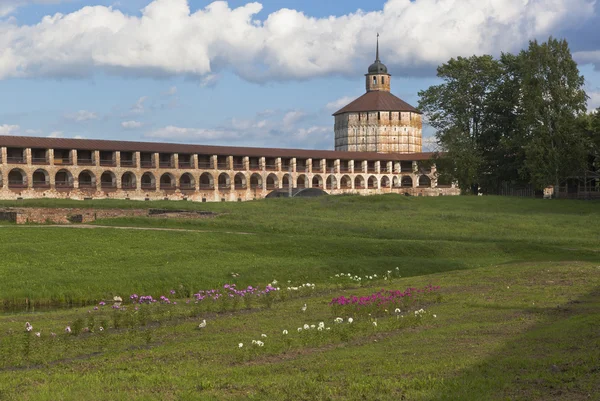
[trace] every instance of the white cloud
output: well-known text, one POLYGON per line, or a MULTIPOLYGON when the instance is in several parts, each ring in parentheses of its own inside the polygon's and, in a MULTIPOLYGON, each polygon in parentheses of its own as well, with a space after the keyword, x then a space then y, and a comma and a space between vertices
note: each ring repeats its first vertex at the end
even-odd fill
POLYGON ((143 124, 142 122, 131 120, 133 121, 125 121, 121 123, 121 126, 126 129, 135 129, 140 128, 144 125, 143 124))
POLYGON ((339 110, 347 105, 356 99, 356 97, 345 96, 334 101, 328 103, 325 107, 325 109, 331 111, 331 112, 335 112, 339 110))
POLYGON ((588 111, 592 111, 598 109, 596 108, 600 108, 600 88, 596 88, 596 90, 587 91, 587 95, 589 96, 588 103, 588 111))
POLYGON ((31 4, 56 4, 70 0, 0 0, 0 18, 11 14, 19 8, 31 4))
POLYGON ((573 57, 575 61, 576 61, 580 64, 592 64, 597 68, 595 69, 600 69, 600 50, 596 50, 592 51, 581 51, 573 53, 573 57))
POLYGON ((148 99, 147 95, 139 98, 137 102, 131 107, 131 112, 135 114, 143 114, 145 111, 145 107, 144 102, 148 99))
POLYGON ((303 112, 298 110, 294 110, 294 111, 287 112, 283 118, 282 122, 284 128, 288 129, 294 125, 299 121, 307 115, 303 112))
POLYGON ((165 140, 200 142, 204 141, 206 143, 216 140, 238 139, 240 134, 239 132, 220 129, 209 129, 187 128, 172 126, 168 126, 166 127, 151 131, 145 134, 145 137, 154 139, 165 140))
MULTIPOLYGON (((176 75, 204 77, 201 84, 210 85, 218 76, 219 69, 229 68, 247 80, 299 79, 336 74, 353 74, 364 69, 373 57, 376 30, 382 33, 382 51, 386 63, 400 67, 415 67, 436 65, 456 56, 519 50, 531 37, 544 37, 560 29, 579 24, 594 14, 594 0, 388 0, 382 10, 370 12, 359 11, 338 17, 314 18, 296 10, 280 9, 258 22, 256 16, 263 8, 257 1, 232 9, 223 1, 213 2, 203 9, 191 13, 187 0, 152 0, 139 16, 123 14, 120 10, 103 6, 88 6, 72 13, 47 16, 35 25, 19 25, 13 21, 0 22, 0 79, 15 77, 81 77, 100 71, 118 74, 154 77, 176 75)), ((8 2, 1 3, 6 8, 15 6, 16 1, 8 2)))
POLYGON ((164 93, 169 96, 173 96, 178 93, 177 92, 178 90, 176 86, 172 86, 164 93))
POLYGON ((28 129, 24 132, 28 135, 32 135, 34 136, 42 134, 42 130, 36 129, 28 129))
POLYGON ((200 86, 203 87, 211 87, 217 84, 217 83, 219 79, 219 75, 217 74, 207 74, 201 79, 200 86))
POLYGON ((64 115, 66 119, 71 120, 78 122, 81 122, 98 119, 98 115, 95 113, 90 111, 84 110, 80 110, 77 112, 64 115))
POLYGON ((64 137, 64 133, 61 131, 53 131, 47 136, 50 138, 62 138, 64 137))
POLYGON ((2 124, 4 125, 0 125, 0 135, 16 135, 19 133, 20 127, 19 125, 12 125, 2 124))

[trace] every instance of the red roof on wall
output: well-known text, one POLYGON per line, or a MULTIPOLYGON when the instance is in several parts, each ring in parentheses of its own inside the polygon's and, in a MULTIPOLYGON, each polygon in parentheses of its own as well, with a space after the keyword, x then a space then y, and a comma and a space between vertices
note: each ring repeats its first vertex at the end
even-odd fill
POLYGON ((421 113, 420 111, 389 92, 385 91, 372 91, 366 93, 340 110, 333 114, 334 116, 345 113, 354 112, 387 111, 406 112, 421 113))
POLYGON ((412 161, 427 160, 433 158, 433 153, 415 153, 409 154, 362 152, 350 152, 319 150, 268 148, 242 147, 212 146, 185 144, 149 142, 116 141, 110 140, 82 139, 52 138, 9 136, 0 136, 0 147, 59 149, 71 149, 109 151, 173 153, 213 155, 243 156, 256 157, 277 157, 327 159, 391 161, 412 161))

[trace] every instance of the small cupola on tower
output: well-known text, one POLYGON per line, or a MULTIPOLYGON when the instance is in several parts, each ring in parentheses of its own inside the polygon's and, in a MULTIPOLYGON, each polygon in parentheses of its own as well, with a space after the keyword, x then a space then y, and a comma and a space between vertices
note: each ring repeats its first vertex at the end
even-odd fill
POLYGON ((377 34, 377 40, 376 59, 374 63, 370 66, 366 75, 366 88, 367 92, 376 91, 383 91, 390 92, 390 86, 391 76, 388 72, 387 67, 380 61, 379 52, 379 34, 377 34))

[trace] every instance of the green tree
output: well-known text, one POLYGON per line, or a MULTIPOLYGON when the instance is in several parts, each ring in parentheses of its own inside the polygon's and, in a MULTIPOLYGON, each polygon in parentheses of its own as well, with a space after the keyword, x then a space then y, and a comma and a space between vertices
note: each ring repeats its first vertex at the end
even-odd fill
POLYGON ((437 130, 436 137, 443 153, 442 160, 438 161, 439 166, 457 181, 463 193, 469 193, 474 185, 479 183, 481 176, 481 170, 485 160, 485 148, 480 145, 486 143, 489 112, 490 107, 489 94, 496 91, 502 70, 499 62, 488 55, 453 59, 438 68, 437 75, 445 82, 419 93, 420 98, 419 107, 425 114, 428 124, 437 130))
POLYGON ((521 173, 530 177, 532 183, 539 188, 555 185, 555 193, 558 194, 558 187, 567 177, 580 174, 585 167, 588 153, 587 138, 576 126, 577 116, 585 112, 587 96, 583 89, 584 79, 579 73, 577 65, 571 56, 568 44, 565 40, 558 40, 551 37, 548 42, 540 44, 536 41, 531 41, 528 49, 521 52, 519 56, 519 62, 521 73, 521 101, 519 106, 522 110, 520 126, 524 140, 525 158, 521 173))

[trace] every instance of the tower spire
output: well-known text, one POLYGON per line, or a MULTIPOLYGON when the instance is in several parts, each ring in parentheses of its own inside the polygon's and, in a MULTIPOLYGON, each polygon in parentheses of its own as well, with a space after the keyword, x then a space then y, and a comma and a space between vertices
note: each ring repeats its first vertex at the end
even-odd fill
POLYGON ((380 61, 379 54, 379 33, 377 33, 377 40, 376 57, 376 62, 379 61, 380 61))

